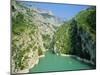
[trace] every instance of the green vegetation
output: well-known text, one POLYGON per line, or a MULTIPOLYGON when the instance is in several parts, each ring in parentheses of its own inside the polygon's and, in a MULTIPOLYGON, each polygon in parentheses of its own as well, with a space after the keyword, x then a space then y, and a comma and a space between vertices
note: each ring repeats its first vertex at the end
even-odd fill
POLYGON ((20 13, 19 12, 16 16, 16 18, 13 18, 12 16, 12 54, 15 64, 14 62, 15 66, 15 71, 18 70, 16 71, 22 70, 27 67, 28 67, 28 59, 29 59, 28 55, 25 54, 28 54, 31 50, 33 47, 34 49, 34 45, 36 42, 31 40, 33 40, 33 37, 32 37, 36 31, 36 27, 33 25, 28 25, 29 23, 25 21, 24 16, 24 14, 20 13))
POLYGON ((82 11, 77 15, 69 21, 64 23, 64 24, 58 27, 54 26, 49 26, 51 24, 49 23, 45 23, 41 21, 42 20, 37 21, 37 19, 45 17, 45 21, 46 19, 47 18, 52 16, 47 14, 41 14, 40 16, 39 12, 37 15, 36 10, 34 13, 32 9, 26 8, 15 2, 11 7, 12 7, 12 40, 11 44, 12 42, 11 48, 12 46, 12 72, 18 72, 27 69, 29 69, 31 65, 35 65, 37 60, 39 60, 39 56, 43 55, 47 51, 44 49, 53 50, 54 53, 62 54, 75 55, 93 62, 95 66, 96 62, 96 25, 96 9, 94 6, 82 11), (47 28, 47 31, 42 32, 44 31, 42 30, 46 28, 47 28), (44 28, 42 28, 42 26, 46 26, 46 27, 44 28), (35 23, 35 21, 38 22, 39 22, 40 23, 35 23), (33 17, 36 16, 35 18, 33 17), (36 21, 35 19, 36 17, 36 21), (47 26, 45 25, 49 25, 47 26), (54 30, 53 28, 54 27, 54 30))
POLYGON ((40 38, 38 34, 40 33, 38 32, 38 27, 35 25, 35 23, 33 23, 33 21, 31 20, 31 16, 30 15, 29 16, 26 14, 27 12, 28 11, 29 14, 31 11, 29 12, 28 9, 26 9, 26 8, 24 9, 23 7, 20 6, 20 7, 17 8, 16 10, 14 9, 15 8, 15 5, 12 5, 12 8, 14 11, 12 12, 12 64, 13 66, 12 66, 12 72, 17 72, 29 68, 30 65, 33 65, 29 63, 29 62, 34 60, 33 64, 35 64, 35 61, 38 60, 38 55, 42 55, 43 54, 43 50, 45 49, 43 47, 42 44, 39 43, 40 42, 40 38), (23 11, 26 11, 26 13, 24 12, 23 11), (23 8, 23 11, 22 11, 22 8, 23 8), (21 10, 19 11, 19 10, 21 10), (13 14, 15 14, 13 15, 13 14))
POLYGON ((76 55, 82 58, 84 58, 91 61, 95 64, 96 60, 95 56, 96 50, 96 11, 95 7, 91 7, 85 10, 80 12, 78 15, 68 22, 64 23, 64 25, 62 25, 62 26, 58 28, 57 32, 55 34, 55 46, 59 53, 60 50, 60 53, 65 54, 69 54, 76 55))
POLYGON ((69 27, 66 25, 62 25, 61 28, 60 26, 54 36, 55 40, 56 51, 57 50, 59 50, 60 53, 69 54, 70 48, 70 41, 69 43, 70 39, 70 36, 69 38, 68 31, 69 27), (65 40, 65 38, 66 38, 66 39, 65 40))
POLYGON ((44 43, 44 47, 47 49, 51 48, 50 47, 50 39, 51 41, 50 35, 46 34, 47 35, 42 35, 42 36, 44 43))

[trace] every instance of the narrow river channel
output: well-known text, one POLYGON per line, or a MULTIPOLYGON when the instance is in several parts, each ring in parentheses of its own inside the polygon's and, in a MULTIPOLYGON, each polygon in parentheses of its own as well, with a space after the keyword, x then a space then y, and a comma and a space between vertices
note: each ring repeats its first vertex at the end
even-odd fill
POLYGON ((77 70, 83 70, 90 69, 94 68, 90 65, 86 63, 82 62, 81 61, 68 56, 56 56, 58 55, 51 53, 53 52, 47 51, 45 55, 46 56, 42 58, 41 57, 39 62, 36 66, 35 64, 35 67, 31 68, 29 72, 31 73, 40 72, 45 72, 58 71, 62 71, 77 70))

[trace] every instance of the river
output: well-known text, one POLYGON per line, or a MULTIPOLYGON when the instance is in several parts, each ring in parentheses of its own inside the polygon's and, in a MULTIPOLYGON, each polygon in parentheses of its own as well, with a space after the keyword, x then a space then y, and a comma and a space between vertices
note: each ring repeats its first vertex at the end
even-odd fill
POLYGON ((83 70, 92 69, 94 68, 90 65, 86 63, 82 62, 81 61, 68 56, 56 56, 58 55, 51 53, 53 52, 47 51, 45 55, 45 57, 41 58, 40 57, 39 63, 29 70, 29 73, 44 72, 59 71, 63 71, 78 70, 83 70))

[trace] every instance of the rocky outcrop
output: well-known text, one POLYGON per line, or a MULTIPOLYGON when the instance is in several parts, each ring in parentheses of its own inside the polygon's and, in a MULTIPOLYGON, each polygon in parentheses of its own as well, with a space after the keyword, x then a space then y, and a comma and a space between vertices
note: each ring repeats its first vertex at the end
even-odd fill
POLYGON ((12 60, 11 58, 12 64, 12 73, 26 73, 28 72, 30 68, 34 67, 39 62, 39 58, 44 57, 47 50, 51 50, 58 55, 64 55, 62 56, 71 55, 75 56, 74 55, 79 57, 79 59, 84 59, 84 61, 88 61, 87 60, 92 62, 92 64, 96 65, 96 27, 95 29, 96 23, 95 19, 96 15, 96 12, 95 7, 91 7, 81 12, 75 17, 68 22, 66 22, 62 25, 60 24, 62 24, 61 20, 57 17, 55 17, 51 11, 46 11, 41 9, 35 8, 31 8, 28 6, 23 6, 24 4, 24 2, 17 2, 14 0, 12 0, 12 6, 11 4, 12 12, 12 40, 11 45, 12 49, 11 54, 12 60))
POLYGON ((26 73, 28 72, 30 68, 34 67, 39 62, 39 58, 46 56, 44 55, 46 50, 50 48, 50 43, 52 39, 53 34, 54 36, 55 28, 56 24, 58 24, 57 18, 54 16, 53 16, 52 12, 48 11, 43 12, 45 11, 35 8, 33 8, 31 9, 26 6, 25 5, 24 7, 22 2, 17 2, 13 0, 12 3, 11 8, 12 6, 12 73, 26 73))

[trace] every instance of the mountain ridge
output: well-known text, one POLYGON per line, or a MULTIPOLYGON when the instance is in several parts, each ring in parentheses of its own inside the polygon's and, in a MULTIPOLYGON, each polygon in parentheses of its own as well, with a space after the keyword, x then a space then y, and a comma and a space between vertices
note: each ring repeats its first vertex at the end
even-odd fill
POLYGON ((95 67, 96 65, 96 26, 96 9, 95 7, 91 7, 78 13, 75 17, 68 21, 63 22, 59 20, 59 18, 54 15, 51 11, 45 11, 36 8, 30 9, 22 5, 21 2, 17 2, 13 0, 12 3, 11 7, 12 9, 12 18, 11 16, 12 22, 12 42, 11 40, 12 47, 11 45, 12 51, 11 55, 12 59, 12 73, 25 73, 29 72, 29 69, 33 67, 39 63, 39 59, 42 57, 45 57, 45 52, 49 50, 58 55, 75 55, 83 59, 85 59, 92 62, 95 67))

